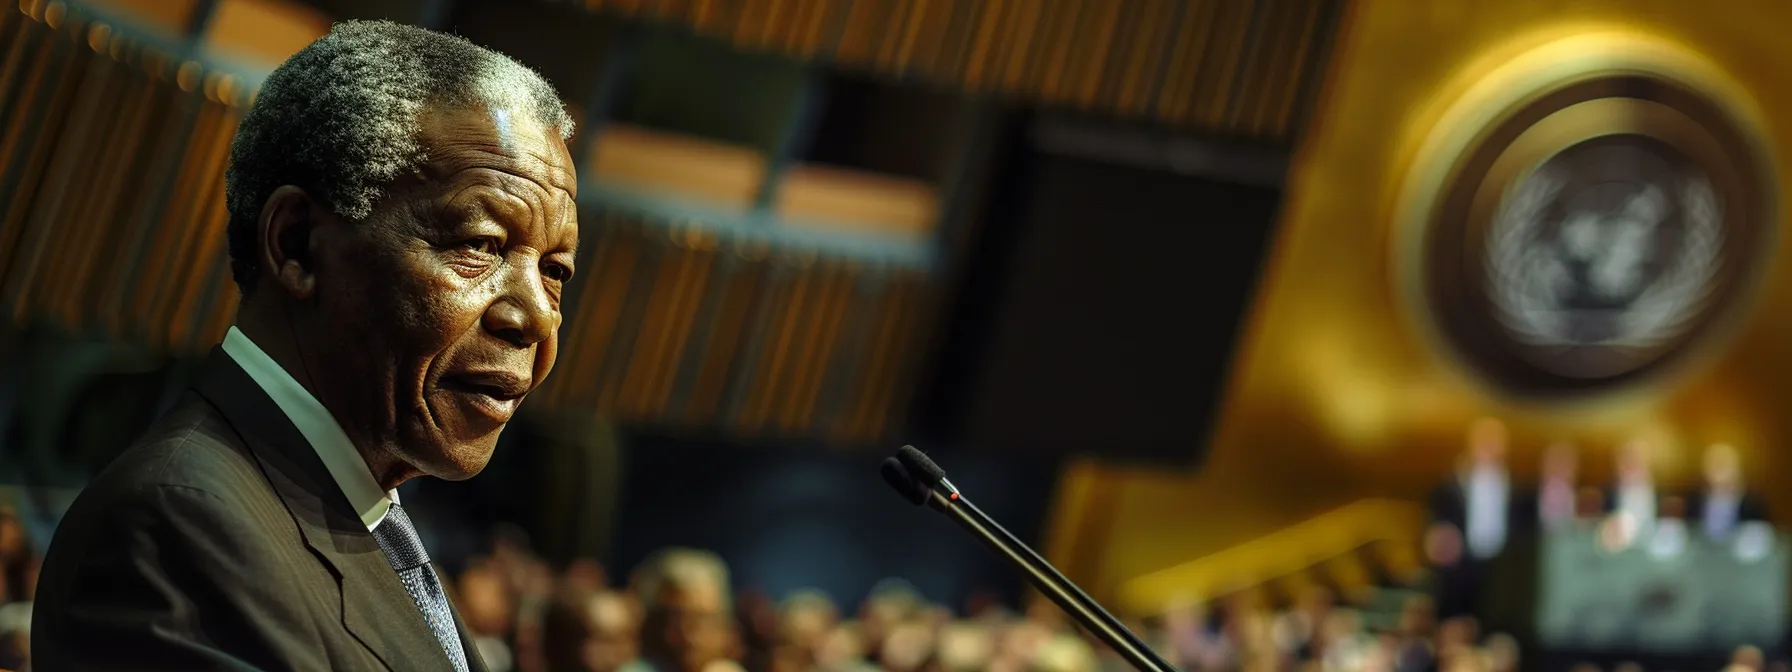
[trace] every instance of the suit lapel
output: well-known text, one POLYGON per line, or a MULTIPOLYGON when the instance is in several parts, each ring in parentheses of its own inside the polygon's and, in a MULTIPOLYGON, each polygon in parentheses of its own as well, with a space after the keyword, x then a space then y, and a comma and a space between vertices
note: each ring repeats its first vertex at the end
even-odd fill
POLYGON ((194 388, 227 419, 262 465, 266 477, 293 517, 311 551, 337 576, 343 627, 392 670, 422 667, 449 669, 446 654, 376 542, 309 443, 266 393, 223 350, 215 348, 194 388), (440 664, 419 665, 426 661, 440 664))

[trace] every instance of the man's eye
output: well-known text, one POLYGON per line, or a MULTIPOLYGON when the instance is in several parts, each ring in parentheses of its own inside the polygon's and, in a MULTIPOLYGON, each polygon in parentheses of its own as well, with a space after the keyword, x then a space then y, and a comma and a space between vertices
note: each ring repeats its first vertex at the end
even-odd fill
POLYGON ((495 254, 497 250, 497 246, 496 242, 489 238, 478 238, 464 241, 456 245, 456 249, 463 251, 473 252, 478 254, 487 255, 495 254))
POLYGON ((557 264, 548 264, 544 270, 544 275, 549 278, 559 282, 564 282, 570 279, 572 275, 572 270, 563 265, 557 264))

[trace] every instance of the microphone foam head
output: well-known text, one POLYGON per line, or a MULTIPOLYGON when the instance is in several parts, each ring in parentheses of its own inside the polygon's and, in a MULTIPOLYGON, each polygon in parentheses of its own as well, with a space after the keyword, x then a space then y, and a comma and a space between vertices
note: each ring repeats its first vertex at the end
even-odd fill
POLYGON ((895 457, 885 459, 881 466, 881 473, 888 484, 913 505, 920 506, 926 502, 927 496, 927 486, 911 477, 908 470, 895 457))
POLYGON ((911 445, 905 445, 899 449, 896 457, 915 479, 929 487, 940 483, 946 480, 946 475, 943 469, 921 451, 911 445))

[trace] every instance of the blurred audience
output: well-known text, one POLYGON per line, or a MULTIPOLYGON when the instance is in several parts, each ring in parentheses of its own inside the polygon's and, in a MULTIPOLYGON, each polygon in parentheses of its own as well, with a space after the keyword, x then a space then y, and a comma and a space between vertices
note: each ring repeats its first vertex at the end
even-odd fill
MULTIPOLYGON (((626 589, 611 588, 605 568, 591 560, 578 560, 557 573, 518 540, 501 538, 488 555, 467 562, 451 587, 479 651, 493 672, 1070 672, 1116 672, 1132 669, 1098 641, 1077 629, 1050 602, 1035 598, 1017 612, 988 597, 973 598, 960 613, 929 601, 905 581, 885 580, 855 609, 845 609, 820 591, 798 591, 778 601, 751 591, 734 592, 727 566, 713 553, 680 547, 657 552, 633 571, 626 589)), ((1340 604, 1332 590, 1314 587, 1273 609, 1258 592, 1243 592, 1216 602, 1189 601, 1149 622, 1133 624, 1141 636, 1181 670, 1267 672, 1516 672, 1527 668, 1517 640, 1502 633, 1482 634, 1475 618, 1461 614, 1438 621, 1431 596, 1414 592, 1390 621, 1374 626, 1356 606, 1340 604)), ((0 670, 27 670, 30 602, 15 601, 0 607, 0 670)), ((28 600, 32 561, 0 556, 0 566, 17 568, 3 578, 28 600)), ((1738 649, 1725 670, 1769 670, 1761 650, 1738 649)), ((30 556, 28 539, 0 546, 16 555, 30 556)), ((1611 670, 1641 669, 1630 663, 1611 670)))
MULTIPOLYGON (((493 672, 1117 672, 1131 668, 1097 640, 1078 630, 1052 603, 1037 597, 1014 610, 986 592, 977 593, 958 611, 930 601, 906 581, 884 580, 858 605, 840 605, 823 592, 804 590, 778 598, 731 585, 729 568, 717 554, 689 548, 664 549, 632 569, 625 587, 616 587, 609 569, 587 558, 556 570, 533 552, 527 535, 506 527, 483 554, 464 563, 449 586, 480 654, 493 672)), ((1740 460, 1729 445, 1713 445, 1704 452, 1703 484, 1689 497, 1659 497, 1651 467, 1649 442, 1633 440, 1618 451, 1616 484, 1608 491, 1586 488, 1577 480, 1577 447, 1562 441, 1545 449, 1535 490, 1515 488, 1507 470, 1507 430, 1495 420, 1482 420, 1470 429, 1458 477, 1438 490, 1427 550, 1445 589, 1435 597, 1415 590, 1371 611, 1354 591, 1346 604, 1330 589, 1312 586, 1273 606, 1260 591, 1243 591, 1216 601, 1189 600, 1149 621, 1132 623, 1142 637, 1184 671, 1309 672, 1508 672, 1538 668, 1509 634, 1482 632, 1469 589, 1476 587, 1475 564, 1497 556, 1521 535, 1607 514, 1604 524, 1612 529, 1654 525, 1657 517, 1679 519, 1691 530, 1719 537, 1765 516, 1756 497, 1744 488, 1740 460)), ((30 616, 38 560, 31 538, 12 511, 0 503, 0 671, 29 669, 30 616)), ((1753 647, 1737 650, 1723 670, 1786 670, 1786 664, 1753 647)), ((1574 669, 1598 672, 1644 669, 1634 662, 1604 668, 1587 663, 1574 669)))

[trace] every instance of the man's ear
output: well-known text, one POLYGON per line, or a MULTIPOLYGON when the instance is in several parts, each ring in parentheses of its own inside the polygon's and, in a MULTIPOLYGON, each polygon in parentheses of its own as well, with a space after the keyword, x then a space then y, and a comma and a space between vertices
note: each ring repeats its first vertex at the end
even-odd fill
POLYGON ((291 298, 302 300, 310 298, 316 291, 315 265, 311 247, 313 235, 327 211, 306 192, 297 186, 287 185, 276 189, 265 202, 259 223, 258 250, 262 267, 269 277, 263 281, 270 281, 291 298))

